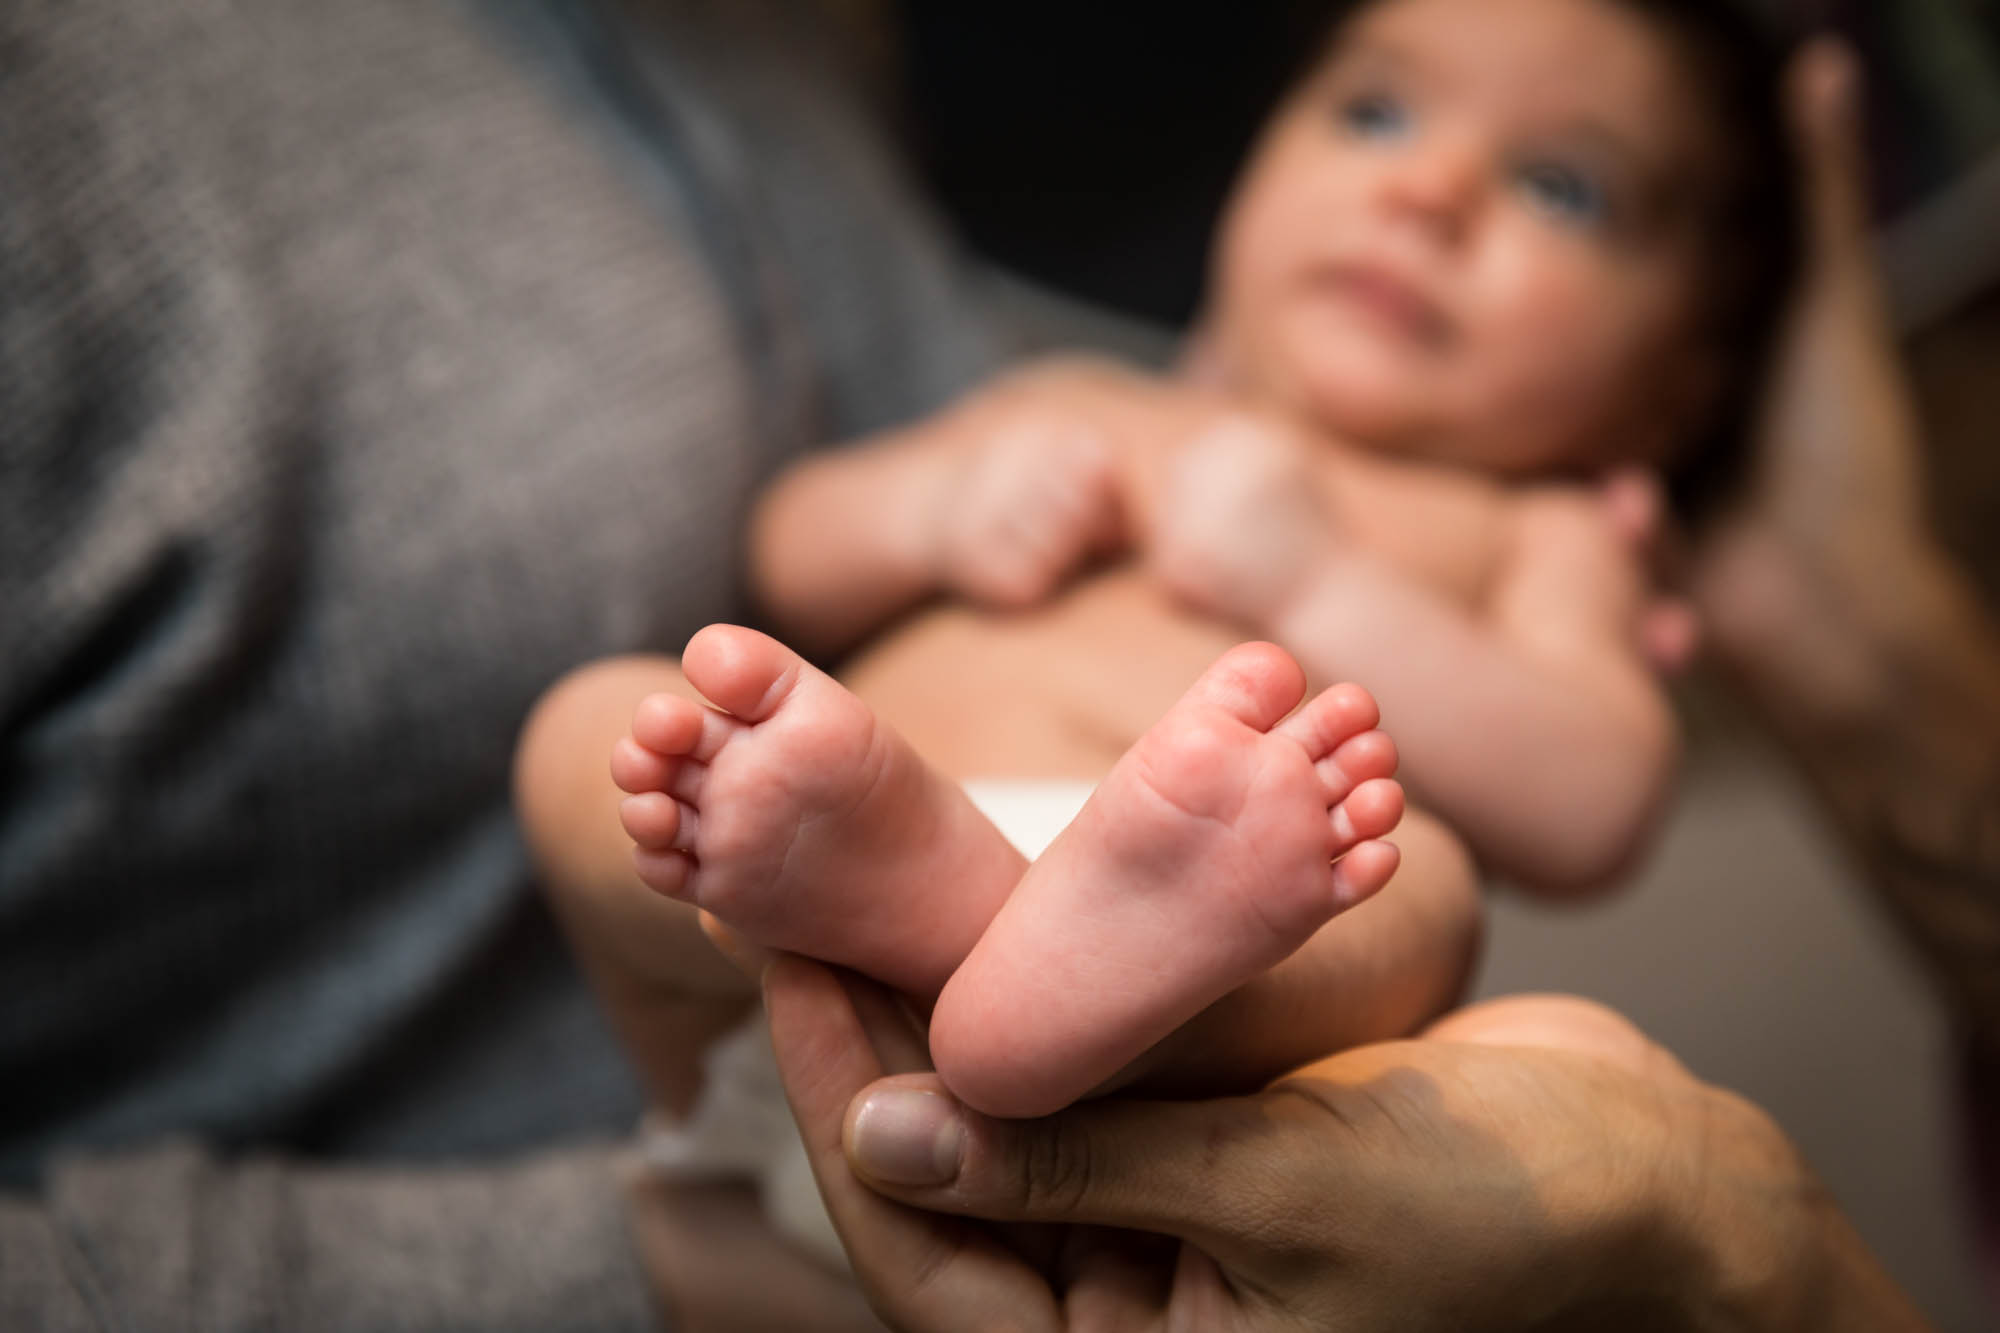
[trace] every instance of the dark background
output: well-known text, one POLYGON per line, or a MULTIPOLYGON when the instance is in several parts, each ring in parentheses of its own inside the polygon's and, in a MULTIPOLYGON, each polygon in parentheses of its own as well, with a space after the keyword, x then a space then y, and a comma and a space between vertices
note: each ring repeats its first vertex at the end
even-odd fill
MULTIPOLYGON (((1334 0, 1242 0, 1226 5, 1080 4, 1058 0, 895 0, 901 121, 937 197, 974 247, 1010 270, 1113 309, 1171 325, 1185 322, 1198 298, 1210 228, 1257 126, 1342 5, 1334 0)), ((1763 7, 1786 34, 1830 26, 1854 39, 1869 66, 1871 127, 1880 212, 1900 213, 2000 144, 2000 0, 1766 0, 1763 7)))

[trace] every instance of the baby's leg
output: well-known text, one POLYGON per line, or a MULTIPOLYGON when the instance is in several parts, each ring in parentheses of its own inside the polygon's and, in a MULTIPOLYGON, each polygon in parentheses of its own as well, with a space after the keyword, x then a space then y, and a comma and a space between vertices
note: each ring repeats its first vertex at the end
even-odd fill
POLYGON ((1153 1096, 1210 1096, 1259 1090, 1273 1079, 1329 1052, 1377 1041, 1411 1036, 1462 1000, 1478 958, 1483 929, 1482 902, 1476 871, 1461 842, 1426 812, 1411 809, 1394 832, 1402 861, 1384 890, 1329 924, 1290 957, 1213 1004, 1118 1074, 1110 1085, 1153 1096))
POLYGON ((1032 1116, 1053 1111, 1090 1091, 1211 1004, 1293 953, 1333 916, 1379 890, 1396 866, 1396 850, 1373 840, 1393 827, 1402 812, 1402 790, 1385 777, 1395 764, 1393 746, 1377 731, 1374 701, 1356 686, 1335 686, 1294 714, 1306 682, 1296 663, 1271 644, 1248 644, 1226 653, 1114 768, 1076 820, 1032 867, 938 999, 930 1032, 933 1059, 953 1092, 989 1115, 1032 1116))
POLYGON ((644 879, 663 892, 706 907, 756 941, 848 964, 928 999, 971 953, 973 983, 953 981, 946 995, 998 997, 1001 986, 1030 991, 1065 959, 1077 1004, 998 1016, 955 1004, 932 1035, 949 1082, 960 1054, 967 1100, 1007 1113, 1015 1096, 1052 1108, 1080 1096, 1202 1007, 1299 946, 1336 912, 1375 893, 1395 867, 1395 850, 1375 841, 1402 812, 1392 744, 1374 730, 1374 703, 1356 687, 1335 688, 1283 723, 1305 687, 1295 665, 1268 644, 1229 653, 1127 758, 1075 826, 1024 880, 1021 860, 951 782, 932 772, 852 695, 768 637, 719 626, 696 637, 683 661, 689 679, 730 713, 694 708, 678 698, 649 699, 613 760, 620 784, 637 794, 624 811, 644 879), (999 907, 1012 893, 1029 903, 1049 953, 1021 959, 1019 926, 999 930, 1018 955, 1002 959, 978 941, 988 925, 1029 919, 999 907), (982 1071, 1002 1066, 1023 1051, 1016 1080, 999 1093, 978 1084, 982 1071), (1161 952, 1161 934, 1202 946, 1161 952))

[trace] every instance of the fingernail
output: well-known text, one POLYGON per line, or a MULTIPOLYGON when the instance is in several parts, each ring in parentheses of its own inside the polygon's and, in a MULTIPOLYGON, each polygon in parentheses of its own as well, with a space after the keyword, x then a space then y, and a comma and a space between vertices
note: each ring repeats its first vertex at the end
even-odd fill
POLYGON ((913 1090, 885 1090, 869 1095, 855 1114, 851 1143, 856 1164, 868 1175, 884 1183, 914 1186, 934 1186, 949 1183, 958 1173, 964 1130, 955 1104, 940 1094, 913 1090))

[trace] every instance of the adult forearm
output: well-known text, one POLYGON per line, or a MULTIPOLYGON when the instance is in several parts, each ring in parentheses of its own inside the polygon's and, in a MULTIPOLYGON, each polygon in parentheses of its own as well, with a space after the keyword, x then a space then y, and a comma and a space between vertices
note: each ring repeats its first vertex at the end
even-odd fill
POLYGON ((1681 1328, 1724 1333, 1919 1333, 1932 1327, 1869 1249, 1796 1148, 1764 1111, 1731 1093, 1712 1087, 1703 1090, 1704 1111, 1688 1117, 1679 1140, 1683 1153, 1675 1168, 1656 1177, 1676 1197, 1661 1211, 1676 1221, 1660 1232, 1653 1271, 1666 1275, 1681 1328))
POLYGON ((1806 593, 1820 604, 1822 628, 1809 634, 1764 635, 1751 626, 1720 626, 1716 649, 1799 762, 1895 916, 1928 956, 1963 1021, 1991 1055, 2000 1056, 2000 631, 1967 581, 1942 553, 1926 548, 1871 563, 1864 575, 1826 581, 1806 593))

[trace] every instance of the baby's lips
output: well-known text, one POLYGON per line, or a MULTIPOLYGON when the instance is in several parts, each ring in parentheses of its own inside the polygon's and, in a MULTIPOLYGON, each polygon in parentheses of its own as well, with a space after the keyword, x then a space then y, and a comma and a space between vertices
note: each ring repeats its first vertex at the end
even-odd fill
POLYGON ((1312 275, 1313 284, 1349 303, 1425 347, 1443 345, 1452 335, 1452 325, 1442 306, 1411 281, 1383 265, 1354 261, 1335 261, 1317 268, 1312 275))

